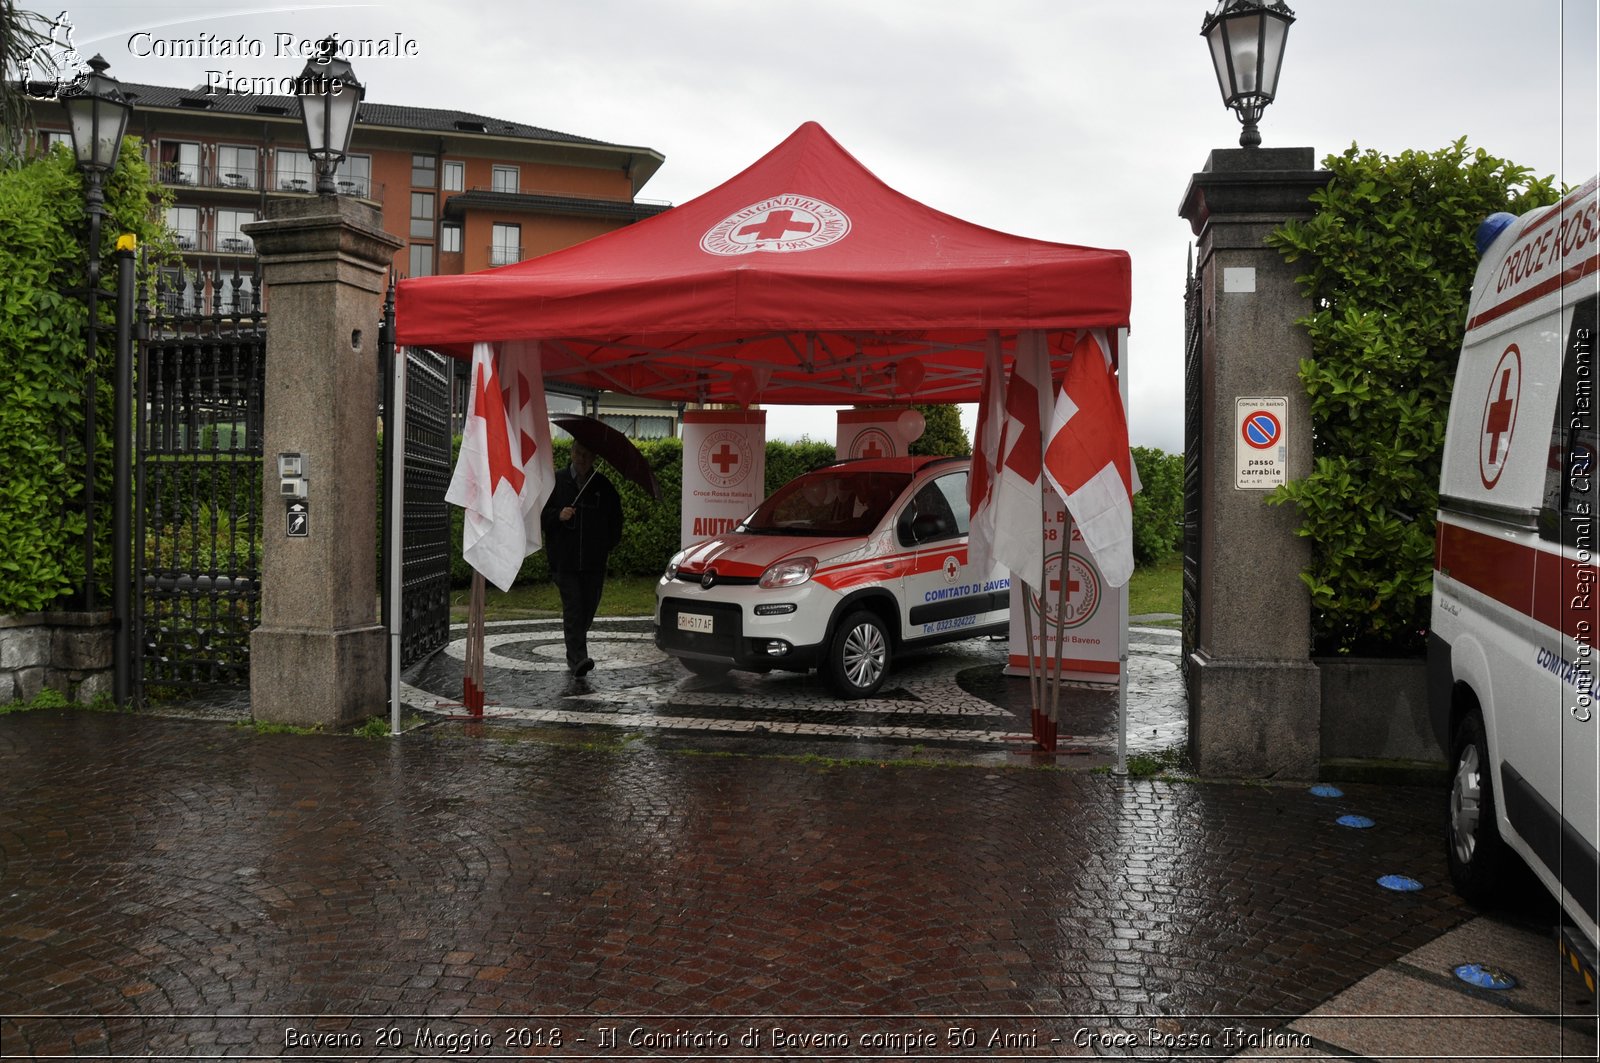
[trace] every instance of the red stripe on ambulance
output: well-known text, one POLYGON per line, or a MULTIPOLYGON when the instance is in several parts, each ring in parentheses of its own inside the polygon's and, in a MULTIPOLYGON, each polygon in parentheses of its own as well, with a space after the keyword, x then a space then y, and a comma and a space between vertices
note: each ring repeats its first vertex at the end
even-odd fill
POLYGON ((1483 594, 1518 613, 1585 643, 1595 638, 1595 615, 1600 602, 1600 570, 1594 564, 1563 557, 1552 551, 1539 550, 1495 535, 1487 534, 1441 521, 1437 527, 1435 569, 1442 575, 1483 594))

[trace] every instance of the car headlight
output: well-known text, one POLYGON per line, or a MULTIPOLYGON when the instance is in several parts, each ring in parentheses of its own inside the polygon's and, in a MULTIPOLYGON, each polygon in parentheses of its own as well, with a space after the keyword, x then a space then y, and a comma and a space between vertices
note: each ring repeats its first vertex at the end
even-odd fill
POLYGON ((760 578, 759 587, 769 589, 797 586, 808 581, 816 569, 817 560, 811 556, 784 560, 769 567, 760 578))
POLYGON ((688 550, 680 550, 671 557, 667 563, 665 571, 664 578, 669 579, 675 579, 679 568, 688 550))

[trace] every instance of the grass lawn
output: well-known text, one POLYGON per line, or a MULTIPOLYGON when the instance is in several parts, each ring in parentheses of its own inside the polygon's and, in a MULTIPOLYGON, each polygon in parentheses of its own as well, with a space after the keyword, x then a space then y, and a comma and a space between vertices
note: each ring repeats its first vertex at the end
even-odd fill
MULTIPOLYGON (((1182 558, 1175 557, 1159 564, 1136 569, 1130 581, 1130 615, 1153 613, 1181 614, 1182 576, 1182 558)), ((559 595, 548 581, 515 586, 510 592, 503 593, 492 587, 488 590, 485 611, 486 620, 531 619, 560 616, 559 595)), ((607 579, 599 610, 600 616, 648 616, 653 614, 656 577, 620 576, 607 579)), ((468 591, 464 588, 452 591, 452 621, 465 622, 468 591)))
MULTIPOLYGON (((491 586, 486 590, 485 620, 533 619, 560 616, 559 596, 554 585, 547 581, 514 586, 510 592, 502 592, 491 586)), ((657 577, 617 576, 606 581, 599 608, 599 616, 651 616, 654 611, 654 590, 657 577)), ((465 587, 451 591, 451 618, 453 622, 466 622, 469 591, 465 587)))
POLYGON ((1129 615, 1160 613, 1181 615, 1182 603, 1182 559, 1180 554, 1153 565, 1136 568, 1129 582, 1129 615))

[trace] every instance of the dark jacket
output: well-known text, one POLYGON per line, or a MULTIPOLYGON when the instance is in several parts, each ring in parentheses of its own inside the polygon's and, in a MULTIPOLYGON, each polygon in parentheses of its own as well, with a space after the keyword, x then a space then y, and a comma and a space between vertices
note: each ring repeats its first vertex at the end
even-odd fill
POLYGON ((620 499, 616 489, 605 476, 595 471, 580 496, 580 486, 569 466, 556 473, 554 487, 541 515, 544 543, 551 571, 604 571, 609 553, 621 539, 623 527, 620 499), (558 516, 563 508, 575 504, 577 512, 569 522, 562 522, 558 516))

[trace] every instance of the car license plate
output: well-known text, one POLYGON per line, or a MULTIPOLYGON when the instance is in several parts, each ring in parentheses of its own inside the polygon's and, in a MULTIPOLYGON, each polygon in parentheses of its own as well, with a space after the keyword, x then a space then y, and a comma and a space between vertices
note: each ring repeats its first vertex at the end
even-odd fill
POLYGON ((713 617, 709 615, 686 613, 679 613, 677 619, 677 630, 708 633, 713 632, 713 617))

